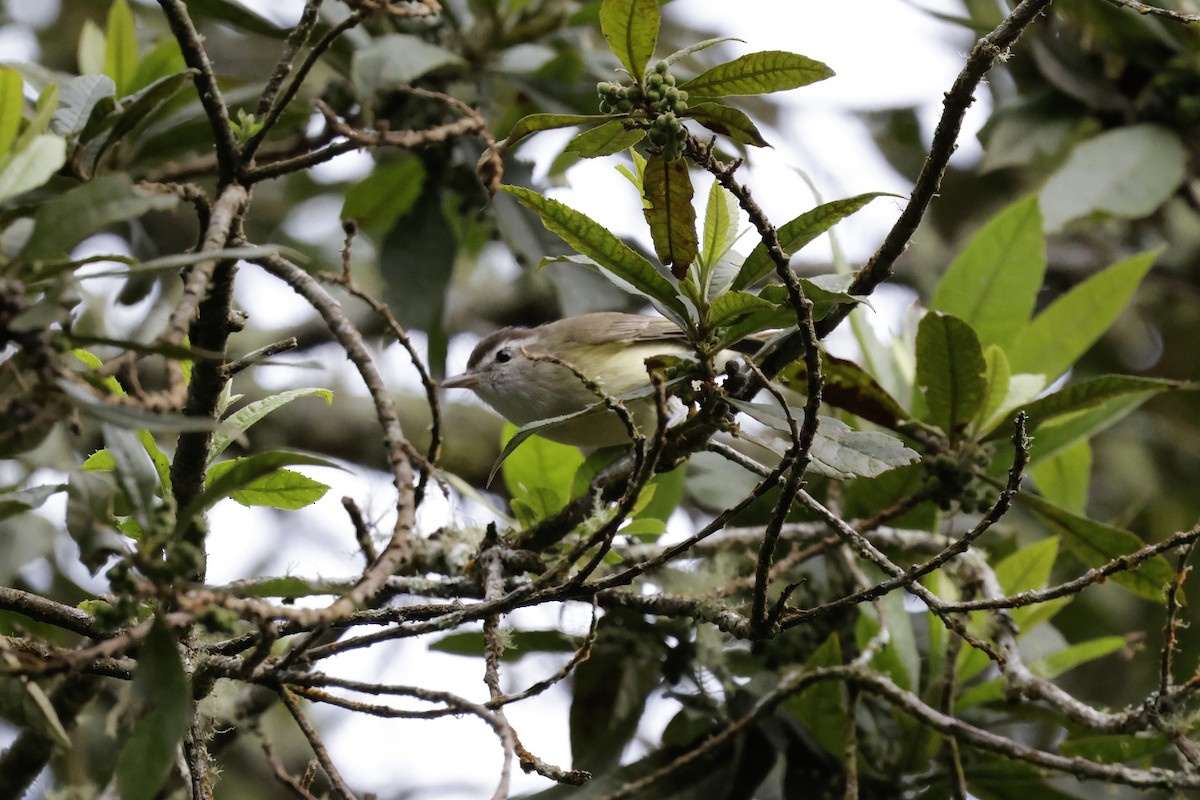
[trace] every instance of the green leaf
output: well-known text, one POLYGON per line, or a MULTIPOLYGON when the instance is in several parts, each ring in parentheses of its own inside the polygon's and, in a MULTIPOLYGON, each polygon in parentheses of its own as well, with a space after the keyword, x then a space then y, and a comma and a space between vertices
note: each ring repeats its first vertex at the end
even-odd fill
MULTIPOLYGON (((886 193, 874 192, 835 201, 818 206, 779 227, 777 232, 781 246, 787 254, 793 255, 843 218, 852 214, 874 199, 883 196, 891 196, 886 193)), ((764 244, 760 242, 745 260, 731 288, 740 289, 748 287, 775 271, 775 266, 764 244)))
MULTIPOLYGON (((836 418, 822 416, 810 453, 811 463, 808 470, 812 473, 844 480, 860 477, 875 477, 893 469, 920 461, 920 454, 904 445, 898 438, 878 431, 858 431, 836 418)), ((790 432, 786 418, 778 407, 771 404, 751 403, 729 399, 730 404, 771 428, 790 436, 790 432)), ((792 416, 799 421, 802 415, 802 410, 792 409, 792 416)))
POLYGON ((1161 250, 1157 249, 1136 255, 1116 264, 1093 276, 1058 298, 1029 324, 1018 332, 1008 353, 1013 372, 1043 374, 1052 379, 1056 378, 1074 364, 1111 325, 1129 302, 1142 279, 1151 267, 1161 250))
POLYGON ((133 186, 128 175, 123 173, 113 173, 89 181, 53 198, 41 206, 35 216, 34 230, 21 253, 22 260, 35 261, 65 257, 71 248, 89 236, 112 224, 138 218, 150 211, 171 209, 177 205, 178 199, 175 195, 159 193, 133 186))
POLYGON ((170 476, 171 460, 158 446, 149 430, 140 429, 136 433, 146 452, 149 456, 159 479, 163 497, 170 496, 172 485, 170 476))
MULTIPOLYGON (((262 506, 285 510, 298 510, 319 501, 329 490, 329 486, 292 470, 281 469, 252 481, 243 488, 230 494, 230 498, 247 507, 262 506)), ((208 473, 209 482, 216 479, 237 466, 237 460, 215 463, 208 473)))
POLYGON ((355 49, 351 69, 351 79, 359 97, 369 102, 378 92, 408 86, 418 78, 438 70, 465 67, 466 63, 458 54, 415 35, 398 33, 390 33, 370 39, 369 44, 355 49))
MULTIPOLYGON (((1044 589, 1048 586, 1059 551, 1059 540, 1055 537, 1049 537, 1034 542, 1001 559, 995 568, 996 577, 1002 588, 1008 595, 1044 589)), ((1065 605, 1065 601, 1054 600, 1046 603, 1012 609, 1012 616, 1023 636, 1038 625, 1049 620, 1065 605)), ((988 615, 984 611, 978 617, 987 625, 988 615)))
MULTIPOLYGON (((581 643, 568 635, 556 630, 510 630, 505 632, 505 647, 502 657, 503 661, 511 663, 526 655, 541 653, 574 653, 581 643)), ((476 658, 483 656, 485 652, 483 633, 476 630, 449 634, 429 643, 428 649, 439 652, 476 658)))
POLYGON ((1061 742, 1058 747, 1058 752, 1065 757, 1086 759, 1090 761, 1104 763, 1125 763, 1142 761, 1164 750, 1170 743, 1166 736, 1161 734, 1142 735, 1112 734, 1070 737, 1061 742))
MULTIPOLYGON (((863 419, 893 430, 901 431, 920 425, 872 376, 856 363, 822 353, 822 375, 824 379, 822 398, 826 403, 849 412, 863 419)), ((776 380, 794 391, 803 392, 807 383, 807 370, 803 360, 798 360, 783 370, 776 380)))
POLYGON ((55 749, 65 751, 71 748, 72 742, 49 698, 41 687, 27 676, 20 673, 22 662, 10 648, 0 652, 0 713, 6 721, 37 735, 54 745, 55 749))
POLYGON ((709 311, 709 322, 714 327, 722 327, 731 325, 749 316, 760 318, 768 322, 779 317, 794 319, 794 312, 789 308, 780 306, 751 293, 739 291, 726 291, 713 301, 709 311))
POLYGON ((590 658, 578 665, 574 675, 574 689, 569 718, 572 761, 575 768, 600 773, 617 766, 627 743, 635 733, 648 696, 658 684, 661 673, 660 661, 664 653, 662 640, 652 626, 636 614, 612 609, 601 618, 590 658))
POLYGON ((1047 586, 1058 554, 1058 540, 1054 538, 1045 538, 1027 545, 1000 560, 994 567, 996 578, 1003 590, 1010 594, 1043 589, 1047 586))
POLYGON ((1127 219, 1139 219, 1150 215, 1171 197, 1187 176, 1188 151, 1175 132, 1156 124, 1144 123, 1110 130, 1075 147, 1065 162, 1046 183, 1039 194, 1047 231, 1057 231, 1073 220, 1096 213, 1108 214, 1127 219))
MULTIPOLYGON (((516 450, 503 462, 502 471, 505 485, 512 497, 530 504, 537 513, 537 519, 543 519, 559 511, 570 498, 575 473, 584 462, 584 457, 578 448, 558 443, 542 437, 532 437, 516 450), (546 494, 535 496, 536 489, 545 490, 546 494)), ((506 423, 502 441, 506 444, 512 440, 517 430, 515 426, 506 423)))
POLYGON ((609 231, 585 215, 559 202, 523 187, 501 186, 502 190, 514 196, 518 201, 538 214, 546 228, 560 236, 564 241, 578 252, 590 258, 622 282, 652 300, 670 318, 681 326, 686 326, 688 311, 669 281, 658 272, 650 262, 635 252, 609 231))
MULTIPOLYGON (((861 303, 871 307, 868 297, 851 295, 847 292, 856 277, 850 273, 837 274, 832 273, 799 279, 806 297, 813 303, 812 315, 815 320, 820 320, 840 305, 853 305, 861 303)), ((771 290, 784 288, 769 286, 764 288, 760 294, 766 295, 771 290)))
POLYGON ((81 562, 93 573, 106 563, 111 554, 124 551, 125 539, 115 531, 113 509, 116 490, 115 483, 110 475, 79 470, 72 472, 67 486, 66 523, 67 532, 79 547, 81 562))
MULTIPOLYGON (((664 527, 684 496, 686 485, 686 466, 680 466, 668 472, 659 473, 648 483, 647 488, 653 487, 652 497, 634 515, 634 522, 661 522, 664 527)), ((625 535, 635 535, 628 525, 621 530, 625 535)))
POLYGON ((729 42, 744 42, 744 40, 734 37, 718 37, 704 40, 683 48, 667 56, 664 60, 670 65, 688 56, 722 43, 729 42))
POLYGON ((875 477, 885 472, 920 460, 920 454, 907 447, 897 438, 878 431, 857 431, 836 418, 823 417, 810 454, 812 461, 811 469, 815 473, 846 480, 858 477, 875 477))
MULTIPOLYGON (((1089 379, 1069 385, 1025 405, 1024 410, 1028 417, 1027 430, 1031 433, 1044 424, 1066 415, 1096 408, 1118 398, 1136 395, 1147 397, 1163 392, 1178 389, 1196 390, 1200 384, 1185 383, 1158 379, 1119 375, 1108 375, 1089 379)), ((997 431, 987 439, 1003 438, 1008 435, 1006 431, 997 431)))
POLYGON ((161 485, 158 472, 137 433, 128 429, 105 424, 101 426, 106 444, 106 450, 113 462, 113 471, 119 486, 130 506, 133 517, 143 531, 153 530, 155 523, 155 513, 161 502, 161 485))
POLYGON ((51 119, 51 126, 55 133, 66 136, 77 134, 85 128, 97 104, 114 96, 116 89, 112 79, 105 75, 85 75, 68 80, 61 88, 61 98, 59 106, 51 119))
POLYGON ((712 67, 691 80, 684 83, 679 87, 697 96, 753 95, 793 89, 833 77, 834 71, 824 64, 804 56, 782 51, 764 51, 744 55, 732 61, 712 67))
POLYGON ((699 257, 708 274, 729 251, 737 239, 739 218, 737 200, 714 179, 707 198, 704 218, 702 247, 699 257))
POLYGON ((682 159, 667 161, 662 155, 653 155, 648 159, 643 177, 645 206, 642 211, 649 226, 656 254, 662 264, 670 267, 675 278, 682 281, 698 252, 695 209, 692 204, 693 189, 686 161, 682 159))
POLYGON ((20 73, 10 68, 0 66, 0 164, 3 164, 4 159, 16 138, 23 115, 24 104, 23 83, 20 73))
POLYGON ((377 165, 367 177, 347 190, 341 214, 341 220, 353 220, 378 239, 391 228, 401 216, 409 212, 421 195, 426 179, 426 172, 423 162, 416 157, 408 156, 395 161, 377 165))
POLYGON ((592 158, 610 155, 625 150, 641 141, 646 135, 645 129, 637 126, 627 126, 622 119, 614 119, 581 133, 572 139, 565 148, 565 152, 575 153, 584 158, 592 158))
POLYGON ((19 195, 45 184, 66 162, 66 141, 57 135, 43 134, 34 137, 27 145, 13 155, 0 172, 0 202, 19 195))
POLYGON ((985 375, 987 367, 979 340, 971 326, 956 317, 932 311, 922 319, 918 328, 916 343, 916 381, 924 391, 932 423, 951 435, 960 431, 973 419, 983 406, 987 389, 985 375))
POLYGON ((725 136, 737 143, 759 147, 766 147, 770 145, 761 134, 752 120, 743 112, 736 108, 712 102, 705 102, 689 106, 683 116, 694 120, 715 133, 725 136))
MULTIPOLYGON (((1133 533, 1070 513, 1037 496, 1023 492, 1017 495, 1017 500, 1029 509, 1062 538, 1074 555, 1089 568, 1101 567, 1144 546, 1144 542, 1133 533)), ((1139 596, 1156 603, 1165 603, 1165 590, 1174 578, 1174 570, 1163 556, 1158 555, 1141 563, 1134 571, 1121 571, 1112 575, 1111 580, 1139 596)))
POLYGON ((661 20, 658 0, 603 0, 600 10, 601 30, 611 49, 634 79, 641 79, 655 48, 661 20))
POLYGON ((143 91, 161 80, 182 74, 190 78, 193 73, 187 66, 178 42, 174 37, 168 37, 163 39, 154 46, 142 57, 130 88, 133 97, 140 95, 143 91))
POLYGON ((93 134, 92 125, 84 131, 84 136, 95 135, 86 145, 87 156, 93 167, 112 144, 120 141, 178 94, 184 88, 192 85, 193 70, 184 69, 154 81, 123 99, 120 110, 114 115, 108 116, 105 120, 108 130, 102 133, 98 131, 93 134))
POLYGON ((40 507, 51 497, 67 489, 67 484, 48 484, 35 486, 20 490, 0 492, 0 521, 40 507))
POLYGON ((271 413, 301 397, 314 396, 322 397, 328 405, 332 405, 333 393, 329 390, 316 387, 309 387, 284 391, 248 404, 223 420, 222 429, 213 434, 206 461, 210 463, 226 449, 234 437, 246 431, 256 423, 271 413))
POLYGON ((984 351, 985 369, 984 377, 986 384, 985 399, 975 420, 976 428, 982 431, 990 430, 999 423, 998 414, 1004 407, 1004 402, 1008 395, 1012 376, 1007 357, 1002 349, 996 344, 987 345, 984 351))
POLYGON ((166 783, 176 759, 176 751, 189 727, 191 716, 191 692, 174 635, 160 618, 156 618, 150 633, 139 648, 137 665, 132 688, 134 696, 143 713, 124 742, 116 766, 116 778, 119 795, 125 800, 153 800, 166 783))
POLYGON ((46 86, 39 94, 34 115, 17 138, 12 147, 13 151, 18 153, 30 147, 36 139, 46 132, 58 106, 60 94, 57 84, 52 83, 46 86))
POLYGON ((1117 422, 1158 392, 1148 391, 1115 397, 1094 408, 1056 418, 1038 426, 1030 453, 1030 464, 1035 465, 1058 454, 1082 440, 1090 439, 1117 422))
POLYGON ((1079 642, 1035 662, 1030 666, 1036 673, 1044 677, 1052 679, 1074 668, 1127 648, 1129 644, 1125 637, 1113 635, 1079 642))
MULTIPOLYGON (((845 745, 846 721, 845 689, 840 681, 821 681, 810 685, 800 694, 791 696, 782 705, 816 740, 828 753, 842 753, 845 745)), ((837 632, 831 633, 805 664, 806 671, 825 667, 839 666, 844 663, 837 632)))
POLYGON ((875 603, 865 606, 856 623, 855 638, 860 650, 865 649, 872 639, 885 627, 888 633, 885 644, 872 661, 875 669, 889 676, 900 688, 911 691, 917 687, 921 673, 921 659, 914 634, 910 613, 904 608, 904 595, 899 592, 889 592, 875 603))
POLYGON ((1049 501, 1073 514, 1082 515, 1086 513, 1092 458, 1092 450, 1087 440, 1082 440, 1061 451, 1052 458, 1043 460, 1031 468, 1030 473, 1040 493, 1049 501))
POLYGON ((80 34, 76 52, 79 75, 98 75, 104 73, 106 44, 104 31, 94 22, 90 19, 85 19, 80 34))
POLYGON ((249 487, 256 481, 286 466, 305 465, 337 467, 334 463, 318 457, 283 451, 268 451, 233 460, 233 467, 214 469, 217 473, 207 484, 205 490, 198 496, 177 516, 176 533, 198 516, 221 500, 249 487))
POLYGON ((602 123, 611 119, 608 115, 587 115, 540 113, 525 116, 518 121, 500 145, 504 148, 509 148, 526 137, 538 132, 560 128, 602 123))
POLYGON ((970 241, 954 261, 937 286, 929 308, 957 316, 975 329, 983 346, 998 344, 1004 348, 1027 323, 1034 309, 1037 295, 1041 287, 1046 265, 1044 236, 1036 196, 1030 196, 1012 204, 991 219, 970 241))
MULTIPOLYGON (((1047 587, 1058 553, 1059 538, 1050 537, 1033 542, 1002 559, 995 566, 996 578, 1004 592, 1010 595, 1043 589, 1047 587)), ((1050 618, 1065 606, 1066 598, 1045 603, 1012 609, 1012 615, 1021 637, 1050 618)), ((967 682, 990 664, 987 654, 973 648, 964 648, 959 655, 956 667, 956 677, 959 682, 967 682)), ((962 707, 983 702, 990 702, 992 689, 988 689, 983 696, 973 689, 962 694, 957 702, 962 707)), ((973 631, 983 632, 990 623, 990 614, 979 611, 970 613, 970 624, 973 631)))
POLYGON ((129 92, 137 69, 138 57, 135 20, 126 0, 114 0, 109 9, 106 26, 105 45, 104 74, 111 78, 117 90, 118 96, 123 96, 129 92))
MULTIPOLYGON (((1008 377, 1007 391, 997 410, 991 411, 989 406, 987 417, 978 427, 978 432, 986 431, 990 432, 983 440, 1006 439, 1011 436, 1014 411, 1030 404, 1045 388, 1047 381, 1045 375, 1015 374, 1008 377)), ((987 402, 991 403, 990 394, 987 402)), ((1004 365, 1008 363, 1005 356, 1004 365)))

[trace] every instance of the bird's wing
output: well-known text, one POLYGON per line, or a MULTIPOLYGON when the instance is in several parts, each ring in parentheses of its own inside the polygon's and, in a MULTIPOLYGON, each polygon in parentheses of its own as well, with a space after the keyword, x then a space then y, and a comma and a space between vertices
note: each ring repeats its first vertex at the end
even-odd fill
POLYGON ((668 341, 686 343, 686 335, 672 321, 662 318, 614 312, 598 312, 587 316, 593 318, 595 324, 589 327, 598 332, 598 342, 626 341, 631 342, 668 341))

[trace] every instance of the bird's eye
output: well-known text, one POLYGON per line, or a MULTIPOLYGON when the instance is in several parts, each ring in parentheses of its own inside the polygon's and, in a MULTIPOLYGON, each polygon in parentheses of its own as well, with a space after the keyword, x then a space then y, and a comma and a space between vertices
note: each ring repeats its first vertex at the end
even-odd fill
POLYGON ((497 363, 508 363, 512 358, 512 352, 507 348, 502 348, 496 352, 495 359, 497 363))

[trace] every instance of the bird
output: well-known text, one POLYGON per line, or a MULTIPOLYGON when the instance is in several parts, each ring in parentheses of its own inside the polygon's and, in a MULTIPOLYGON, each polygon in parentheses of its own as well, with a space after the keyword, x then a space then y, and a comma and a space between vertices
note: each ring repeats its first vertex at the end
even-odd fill
MULTIPOLYGON (((657 428, 659 409, 651 391, 628 396, 650 386, 645 360, 656 356, 697 357, 684 332, 669 319, 618 312, 591 312, 528 328, 506 326, 480 340, 468 360, 466 371, 443 381, 442 387, 470 389, 506 419, 517 426, 593 410, 538 430, 539 435, 566 444, 592 449, 630 443, 629 429, 619 415, 604 405, 604 395, 621 399, 640 434, 650 437, 657 428), (594 382, 602 395, 590 389, 580 375, 594 382)), ((682 414, 683 405, 672 397, 667 410, 672 419, 682 414)))

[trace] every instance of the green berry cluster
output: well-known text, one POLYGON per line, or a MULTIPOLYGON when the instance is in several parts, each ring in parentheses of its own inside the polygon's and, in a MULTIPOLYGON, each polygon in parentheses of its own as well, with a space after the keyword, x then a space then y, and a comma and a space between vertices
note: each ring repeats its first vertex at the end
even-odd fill
POLYGON ((600 113, 629 115, 643 120, 650 143, 659 150, 669 162, 682 156, 687 133, 681 118, 687 110, 688 92, 678 88, 676 78, 670 72, 668 62, 660 60, 642 81, 626 85, 603 81, 596 86, 600 99, 600 113))
POLYGON ((996 490, 978 477, 989 463, 990 453, 982 447, 963 453, 940 453, 926 461, 927 474, 927 488, 933 501, 944 510, 949 510, 955 503, 965 513, 985 513, 995 500, 996 490))

